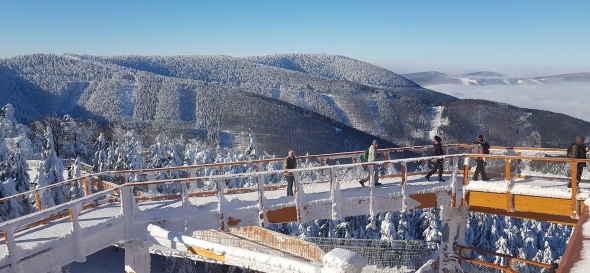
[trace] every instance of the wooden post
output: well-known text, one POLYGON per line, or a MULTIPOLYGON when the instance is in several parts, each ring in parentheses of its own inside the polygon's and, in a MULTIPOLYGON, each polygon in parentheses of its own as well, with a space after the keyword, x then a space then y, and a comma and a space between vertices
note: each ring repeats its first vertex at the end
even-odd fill
MULTIPOLYGON (((264 179, 259 179, 259 175, 256 175, 256 181, 258 189, 258 200, 259 226, 263 228, 265 227, 266 219, 265 220, 264 203, 264 179)), ((256 170, 258 173, 258 163, 256 166, 256 170)))
POLYGON ((571 179, 571 203, 572 217, 577 218, 578 214, 577 203, 577 163, 576 161, 572 161, 571 164, 571 174, 572 172, 571 179))
MULTIPOLYGON (((387 161, 391 160, 390 159, 389 154, 389 152, 385 152, 387 153, 384 153, 384 160, 387 161)), ((385 172, 387 169, 387 167, 391 164, 388 162, 386 162, 384 165, 385 172)), ((387 175, 387 172, 384 173, 387 175)))
POLYGON ((511 179, 511 159, 507 158, 505 160, 505 179, 508 181, 512 180, 511 179))
MULTIPOLYGON (((465 191, 465 186, 469 185, 468 184, 469 178, 469 157, 465 157, 464 162, 464 166, 463 185, 463 191, 465 191)), ((462 202, 462 206, 468 206, 466 196, 470 193, 463 194, 462 202)))
POLYGON ((40 211, 42 210, 41 198, 40 197, 39 192, 37 189, 35 192, 36 204, 37 210, 40 211))
POLYGON ((88 196, 89 194, 89 190, 87 181, 86 177, 83 177, 82 180, 83 184, 83 188, 85 196, 88 196))
MULTIPOLYGON (((517 176, 520 177, 521 175, 521 170, 520 166, 522 161, 522 159, 518 159, 517 162, 516 166, 517 170, 516 169, 517 173, 517 176)), ((517 152, 517 156, 520 157, 522 156, 522 153, 521 152, 517 152)))

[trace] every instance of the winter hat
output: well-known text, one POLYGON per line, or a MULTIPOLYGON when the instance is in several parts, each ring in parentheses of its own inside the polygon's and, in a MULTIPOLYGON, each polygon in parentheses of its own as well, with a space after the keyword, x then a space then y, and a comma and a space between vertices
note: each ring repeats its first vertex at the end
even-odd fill
POLYGON ((440 142, 441 142, 442 139, 438 136, 435 136, 434 139, 435 141, 440 142))
POLYGON ((483 136, 481 135, 480 134, 477 138, 477 140, 482 141, 483 141, 483 136))

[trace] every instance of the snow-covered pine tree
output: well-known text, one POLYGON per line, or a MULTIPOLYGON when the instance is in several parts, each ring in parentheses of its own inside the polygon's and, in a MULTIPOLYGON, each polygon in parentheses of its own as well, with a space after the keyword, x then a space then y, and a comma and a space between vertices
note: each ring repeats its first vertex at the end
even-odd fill
POLYGON ((60 123, 61 128, 60 132, 61 132, 65 135, 58 136, 62 140, 59 153, 61 157, 66 158, 74 158, 78 157, 87 158, 91 150, 91 132, 85 128, 80 126, 71 116, 65 115, 60 123))
MULTIPOLYGON (((43 153, 44 161, 42 165, 43 169, 42 171, 45 181, 43 181, 46 185, 50 185, 58 183, 64 181, 63 172, 64 174, 64 167, 62 162, 57 156, 55 152, 53 141, 53 135, 51 127, 47 127, 47 130, 45 134, 45 138, 44 149, 43 153)), ((55 188, 50 189, 51 194, 55 204, 61 204, 68 201, 68 188, 65 186, 53 187, 55 188)))
POLYGON ((397 239, 396 224, 397 223, 395 220, 394 212, 386 212, 385 215, 384 219, 381 224, 381 240, 392 241, 397 239))
MULTIPOLYGON (((19 197, 0 203, 0 216, 3 221, 16 218, 21 216, 25 214, 25 210, 22 206, 24 197, 19 197)), ((16 186, 12 177, 7 177, 6 179, 1 181, 0 190, 1 195, 5 197, 15 195, 19 193, 16 190, 16 186)))
POLYGON ((15 180, 16 188, 17 192, 21 193, 30 190, 31 185, 30 184, 31 180, 27 170, 29 166, 24 156, 20 152, 16 152, 12 157, 12 162, 14 175, 13 176, 15 180))
POLYGON ((259 154, 257 146, 256 136, 254 133, 250 133, 249 136, 249 144, 244 153, 247 155, 250 160, 254 160, 258 159, 259 155, 259 154))
POLYGON ((94 157, 92 163, 93 171, 97 173, 99 172, 103 172, 108 171, 108 160, 107 156, 105 139, 103 133, 101 133, 97 139, 94 145, 94 151, 95 149, 94 157))
MULTIPOLYGON (((72 181, 71 180, 70 185, 69 194, 70 200, 74 200, 76 199, 84 196, 84 192, 82 183, 81 179, 76 179, 72 181)), ((78 156, 75 161, 72 163, 71 168, 72 177, 75 178, 79 178, 81 175, 81 170, 82 170, 80 158, 78 156)))
POLYGON ((33 200, 34 207, 35 209, 40 206, 41 208, 45 208, 52 207, 56 205, 52 193, 51 189, 41 189, 50 185, 49 181, 47 178, 43 164, 40 164, 37 170, 37 175, 34 179, 34 184, 36 184, 36 189, 40 189, 39 192, 39 200, 42 204, 37 204, 37 200, 35 195, 28 196, 29 200, 33 200))
MULTIPOLYGON (((442 236, 440 224, 440 221, 438 221, 435 208, 429 208, 427 209, 423 209, 421 216, 420 216, 422 220, 421 229, 425 231, 423 231, 421 239, 432 242, 438 242, 441 240, 442 236)), ((434 244, 435 247, 438 244, 434 244)))

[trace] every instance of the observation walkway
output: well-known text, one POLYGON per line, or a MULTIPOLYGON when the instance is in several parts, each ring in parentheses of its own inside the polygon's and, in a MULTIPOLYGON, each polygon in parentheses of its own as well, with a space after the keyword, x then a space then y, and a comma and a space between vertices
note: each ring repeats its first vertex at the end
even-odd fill
MULTIPOLYGON (((421 146, 377 150, 383 161, 364 163, 358 161, 362 152, 352 152, 298 157, 298 169, 291 170, 295 176, 295 196, 286 196, 286 184, 282 169, 282 158, 157 169, 118 171, 90 174, 28 192, 0 199, 0 206, 10 206, 14 201, 35 200, 34 212, 1 223, 0 272, 48 272, 75 261, 83 262, 87 256, 112 245, 123 243, 126 249, 126 272, 149 272, 149 248, 156 246, 176 252, 187 252, 218 262, 266 272, 322 272, 341 254, 326 260, 330 253, 308 258, 286 256, 279 259, 263 253, 198 238, 194 232, 213 229, 222 231, 255 226, 263 228, 275 223, 297 222, 301 223, 322 219, 340 219, 344 217, 423 208, 442 208, 441 219, 446 225, 458 219, 466 220, 468 210, 525 218, 570 225, 576 225, 590 192, 587 172, 579 186, 573 183, 571 190, 565 186, 575 175, 576 163, 590 161, 565 158, 565 150, 536 148, 492 147, 491 154, 485 156, 487 173, 490 181, 471 181, 477 156, 470 154, 471 145, 446 145, 444 160, 444 182, 428 182, 423 176, 431 169, 428 165, 433 146, 421 146), (57 191, 66 190, 73 186, 82 188, 85 196, 79 196, 66 203, 50 206, 43 203, 57 191), (384 185, 362 187, 357 181, 376 167, 381 169, 380 181, 384 185), (156 180, 156 177, 170 177, 165 180, 156 180)), ((451 227, 452 232, 444 238, 438 256, 425 267, 447 266, 448 262, 471 262, 453 249, 461 237, 460 227, 451 227)), ((266 237, 261 237, 257 242, 264 244, 266 237)), ((302 252, 312 252, 313 245, 302 252)), ((286 253, 291 252, 272 247, 286 253)))

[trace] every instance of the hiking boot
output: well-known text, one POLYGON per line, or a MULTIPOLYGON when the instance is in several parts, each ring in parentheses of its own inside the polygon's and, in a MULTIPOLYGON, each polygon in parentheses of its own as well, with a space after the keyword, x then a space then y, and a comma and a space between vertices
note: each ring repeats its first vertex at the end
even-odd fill
POLYGON ((430 176, 425 176, 426 180, 429 182, 430 182, 429 177, 430 176))
POLYGON ((489 181, 491 179, 487 178, 482 178, 483 181, 489 181))
POLYGON ((440 182, 445 182, 445 180, 441 178, 437 181, 440 182))
POLYGON ((478 179, 476 178, 472 178, 473 181, 478 181, 478 179))
POLYGON ((376 182, 375 185, 376 186, 382 185, 382 183, 378 182, 376 182))
POLYGON ((362 187, 365 187, 364 182, 364 180, 362 179, 360 179, 359 182, 362 187))

